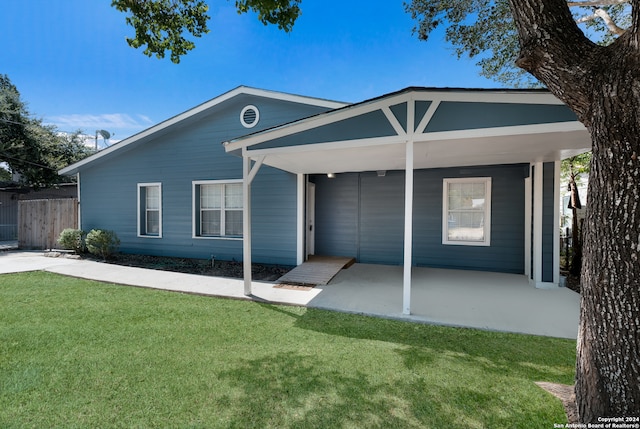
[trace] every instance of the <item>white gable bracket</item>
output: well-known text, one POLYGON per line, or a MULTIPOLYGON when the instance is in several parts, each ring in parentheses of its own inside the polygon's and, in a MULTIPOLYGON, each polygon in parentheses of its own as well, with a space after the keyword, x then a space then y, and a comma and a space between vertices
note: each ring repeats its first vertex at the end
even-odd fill
POLYGON ((440 100, 433 100, 432 102, 419 123, 415 131, 416 134, 423 134, 426 128, 436 111, 440 104, 440 100))
POLYGON ((407 133, 394 115, 389 107, 390 106, 383 106, 382 111, 385 115, 387 119, 394 129, 399 136, 403 136, 407 134, 407 133))

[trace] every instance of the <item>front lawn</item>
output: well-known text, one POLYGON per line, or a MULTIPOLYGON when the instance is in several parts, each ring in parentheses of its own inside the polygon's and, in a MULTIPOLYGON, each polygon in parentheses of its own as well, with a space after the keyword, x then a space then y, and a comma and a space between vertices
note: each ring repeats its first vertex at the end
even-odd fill
POLYGON ((106 284, 38 272, 0 276, 0 428, 107 428, 111 427, 240 428, 545 428, 567 421, 560 401, 533 384, 537 381, 573 384, 576 341, 423 325, 317 310, 197 296, 106 284))

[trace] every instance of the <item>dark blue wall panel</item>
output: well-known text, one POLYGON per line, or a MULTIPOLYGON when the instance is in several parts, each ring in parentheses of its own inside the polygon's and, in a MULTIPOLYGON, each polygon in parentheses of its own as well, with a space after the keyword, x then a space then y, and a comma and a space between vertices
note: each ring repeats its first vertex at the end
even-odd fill
MULTIPOLYGON (((524 180, 526 165, 517 165, 420 170, 414 171, 414 221, 413 264, 420 266, 482 270, 515 273, 524 273, 524 180), (443 178, 492 177, 492 217, 490 246, 442 245, 442 208, 443 178)), ((401 264, 403 260, 404 216, 404 183, 405 173, 401 171, 388 171, 385 177, 379 177, 373 172, 336 175, 336 179, 328 179, 324 176, 313 176, 316 186, 316 253, 355 256, 359 262, 368 263, 401 264)))

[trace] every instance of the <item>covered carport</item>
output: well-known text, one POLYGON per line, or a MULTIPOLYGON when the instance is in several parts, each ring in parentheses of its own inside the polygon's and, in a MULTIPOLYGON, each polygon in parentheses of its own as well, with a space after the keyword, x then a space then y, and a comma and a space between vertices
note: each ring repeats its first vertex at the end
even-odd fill
MULTIPOLYGON (((552 287, 559 283, 559 236, 554 239, 553 281, 544 281, 542 274, 543 256, 542 200, 545 163, 553 163, 554 189, 559 192, 559 160, 590 150, 591 145, 588 132, 567 107, 546 91, 494 90, 471 90, 408 88, 401 91, 256 133, 225 143, 226 151, 240 153, 243 159, 243 196, 244 200, 243 241, 245 295, 251 295, 251 184, 262 165, 268 165, 297 175, 298 187, 298 264, 305 259, 305 195, 307 175, 354 172, 402 170, 405 174, 404 193, 404 226, 402 314, 411 314, 414 186, 414 171, 420 169, 526 163, 534 173, 525 180, 525 226, 524 273, 536 287, 552 287)), ((554 226, 559 224, 559 196, 554 195, 554 226)))

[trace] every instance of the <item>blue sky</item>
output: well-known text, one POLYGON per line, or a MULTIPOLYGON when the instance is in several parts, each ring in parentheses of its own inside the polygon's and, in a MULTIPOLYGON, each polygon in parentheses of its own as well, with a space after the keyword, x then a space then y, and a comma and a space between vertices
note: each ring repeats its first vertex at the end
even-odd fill
POLYGON ((168 59, 149 58, 126 44, 125 37, 134 33, 125 23, 125 15, 110 6, 111 0, 1 0, 0 37, 4 42, 0 54, 0 73, 8 75, 20 92, 31 113, 63 131, 83 130, 92 135, 96 129, 105 129, 115 134, 111 142, 120 140, 241 85, 350 102, 357 102, 410 86, 453 87, 495 87, 500 85, 477 75, 479 70, 470 60, 458 60, 439 34, 434 34, 430 42, 420 42, 412 32, 414 23, 404 9, 402 0, 302 0, 302 14, 291 33, 287 34, 272 26, 263 26, 253 15, 237 15, 233 1, 210 0, 210 33, 196 40, 196 47, 177 66, 168 59))

